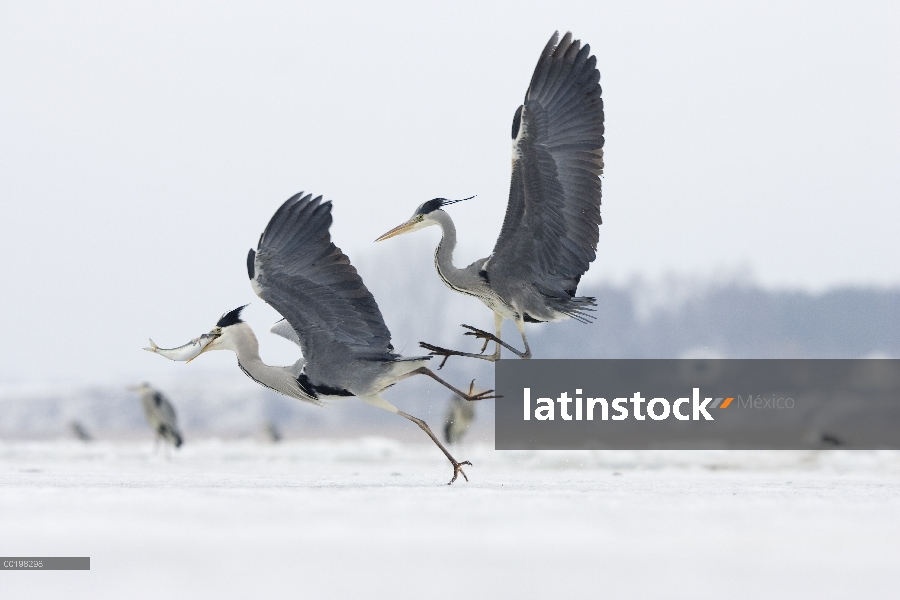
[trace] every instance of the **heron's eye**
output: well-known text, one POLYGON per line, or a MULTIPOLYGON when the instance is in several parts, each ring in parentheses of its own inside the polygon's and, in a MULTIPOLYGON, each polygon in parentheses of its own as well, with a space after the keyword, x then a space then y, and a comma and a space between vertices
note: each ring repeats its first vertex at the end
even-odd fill
POLYGON ((215 329, 214 327, 213 333, 219 335, 222 333, 222 328, 220 327, 216 327, 215 329))

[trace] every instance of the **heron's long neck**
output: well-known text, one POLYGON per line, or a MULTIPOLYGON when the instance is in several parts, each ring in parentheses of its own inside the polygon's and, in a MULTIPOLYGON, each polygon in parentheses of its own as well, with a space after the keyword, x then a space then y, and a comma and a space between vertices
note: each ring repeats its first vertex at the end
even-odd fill
POLYGON ((266 369, 273 368, 264 363, 260 357, 258 340, 251 328, 247 325, 241 325, 233 332, 231 343, 231 348, 237 356, 238 361, 242 369, 248 372, 252 377, 254 372, 264 373, 266 369))
POLYGON ((460 290, 464 289, 466 280, 462 271, 454 266, 452 260, 454 250, 457 244, 456 228, 449 214, 441 210, 432 212, 432 217, 442 229, 442 237, 435 251, 435 266, 444 283, 453 289, 460 290))
POLYGON ((264 386, 286 395, 305 400, 310 399, 301 393, 295 376, 285 367, 268 365, 263 362, 259 354, 259 345, 256 337, 249 325, 242 323, 234 330, 230 342, 230 348, 235 352, 241 370, 249 377, 258 383, 264 386))

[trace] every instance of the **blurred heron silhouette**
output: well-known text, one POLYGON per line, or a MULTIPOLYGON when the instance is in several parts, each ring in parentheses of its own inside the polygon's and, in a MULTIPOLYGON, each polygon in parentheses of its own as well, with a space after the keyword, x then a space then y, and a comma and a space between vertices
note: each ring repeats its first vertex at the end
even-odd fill
POLYGON ((445 419, 444 432, 444 437, 448 444, 458 444, 467 432, 475 417, 475 404, 464 401, 455 396, 450 398, 450 402, 445 419))
POLYGON ((159 391, 147 383, 143 383, 138 386, 129 389, 138 393, 147 421, 155 433, 154 446, 156 447, 162 439, 178 449, 183 444, 183 437, 178 427, 175 409, 169 400, 159 391))
POLYGON ((89 442, 93 440, 93 438, 81 422, 77 420, 73 420, 68 423, 68 428, 71 434, 77 439, 83 442, 89 442))

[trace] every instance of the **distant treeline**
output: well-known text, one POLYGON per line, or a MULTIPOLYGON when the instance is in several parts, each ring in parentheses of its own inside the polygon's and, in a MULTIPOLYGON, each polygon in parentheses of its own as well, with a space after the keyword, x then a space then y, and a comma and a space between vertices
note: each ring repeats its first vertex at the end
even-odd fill
MULTIPOLYGON (((704 278, 672 276, 650 281, 637 278, 623 285, 596 284, 590 277, 579 286, 578 295, 597 297, 596 320, 591 326, 571 321, 525 325, 535 358, 654 358, 707 357, 740 358, 858 358, 868 356, 900 357, 900 288, 845 287, 819 293, 766 289, 752 282, 752 274, 738 270, 704 278)), ((432 256, 435 240, 411 237, 391 246, 376 245, 375 250, 358 261, 394 336, 394 344, 408 355, 420 353, 417 342, 424 340, 451 348, 478 350, 481 343, 462 337, 461 322, 492 331, 492 313, 479 300, 449 291, 435 273, 432 256), (402 256, 402 268, 395 268, 402 256)), ((521 340, 513 324, 505 322, 503 337, 521 349, 521 340)), ((483 371, 477 366, 467 365, 465 371, 483 371)), ((448 368, 460 362, 450 360, 448 368)), ((462 256, 456 262, 466 264, 462 256)))
POLYGON ((669 303, 657 297, 655 309, 641 309, 641 293, 634 289, 606 287, 579 290, 579 294, 597 296, 596 323, 588 326, 549 324, 529 328, 529 340, 542 357, 641 358, 717 357, 730 358, 821 358, 900 357, 900 290, 848 288, 813 294, 804 292, 767 290, 743 284, 709 285, 669 303))
MULTIPOLYGON (((625 286, 583 286, 578 293, 597 297, 596 322, 586 325, 571 321, 526 326, 534 358, 823 358, 900 357, 900 290, 846 288, 817 294, 768 290, 743 283, 702 283, 673 280, 656 284, 637 283, 625 286)), ((204 380, 183 369, 176 380, 153 382, 173 400, 189 440, 195 435, 259 435, 266 423, 273 423, 294 436, 381 431, 387 435, 420 434, 394 415, 369 407, 357 400, 336 401, 322 410, 273 393, 246 379, 236 369, 231 377, 204 380)), ((0 387, 0 437, 71 436, 71 423, 77 422, 97 437, 113 434, 150 435, 136 395, 117 385, 58 387, 37 383, 33 386, 0 387)), ((399 351, 408 356, 426 354, 416 343, 423 340, 453 348, 478 351, 482 342, 462 336, 461 322, 488 329, 493 325, 490 312, 480 301, 450 292, 439 281, 426 253, 418 269, 399 271, 396 278, 369 277, 399 351)), ((439 427, 447 411, 451 394, 428 378, 413 378, 389 389, 386 397, 403 409, 439 427)), ((485 361, 453 357, 440 374, 463 388, 474 378, 479 390, 493 385, 493 366, 485 361)), ((476 425, 483 428, 493 423, 493 401, 486 401, 478 407, 476 425)), ((507 321, 503 338, 520 348, 522 343, 514 326, 507 321)))

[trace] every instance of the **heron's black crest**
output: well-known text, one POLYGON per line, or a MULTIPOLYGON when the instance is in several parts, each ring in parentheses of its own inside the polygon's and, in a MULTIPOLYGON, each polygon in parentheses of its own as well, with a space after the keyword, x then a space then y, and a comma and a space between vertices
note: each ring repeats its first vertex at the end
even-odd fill
POLYGON ((244 305, 224 314, 216 324, 216 327, 226 327, 243 322, 240 317, 241 311, 248 305, 244 305))
POLYGON ((428 214, 440 208, 447 200, 442 198, 436 198, 426 202, 422 204, 417 212, 423 215, 428 214))
POLYGON ((416 213, 423 215, 428 214, 442 207, 474 198, 476 196, 472 196, 467 198, 453 200, 449 200, 444 198, 436 198, 422 204, 416 213))

